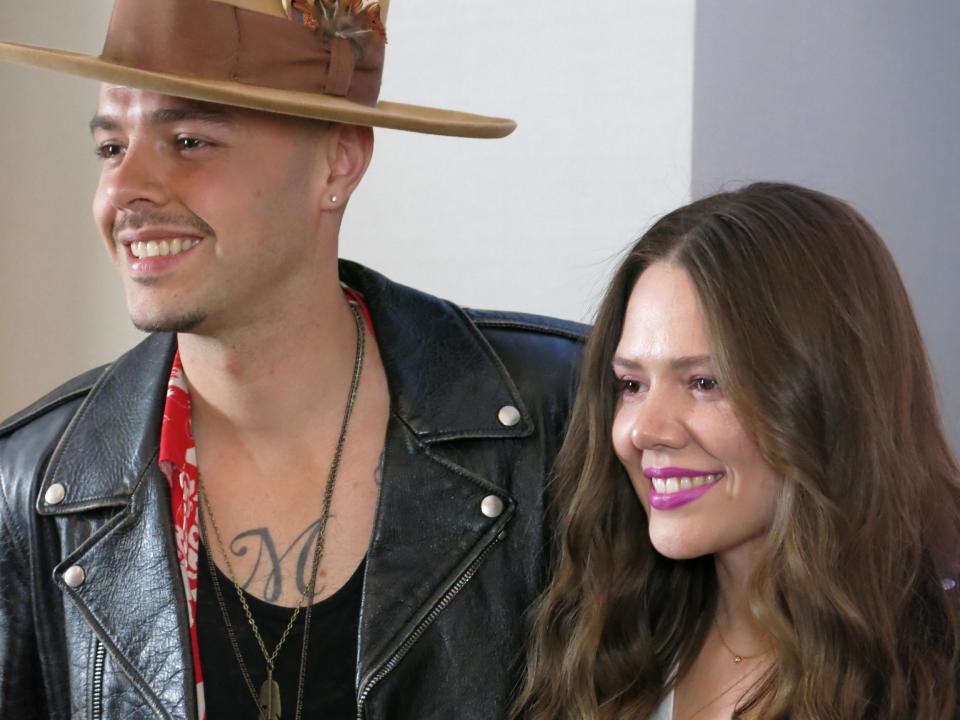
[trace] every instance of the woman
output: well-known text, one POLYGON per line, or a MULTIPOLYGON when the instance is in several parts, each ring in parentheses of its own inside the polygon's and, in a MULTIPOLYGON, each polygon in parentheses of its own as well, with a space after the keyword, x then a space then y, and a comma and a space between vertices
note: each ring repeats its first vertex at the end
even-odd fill
POLYGON ((535 608, 527 683, 516 705, 527 720, 789 718, 793 720, 951 718, 956 714, 960 619, 954 553, 960 549, 960 472, 942 430, 924 346, 894 262, 877 234, 853 209, 832 197, 796 186, 764 183, 697 201, 662 218, 630 251, 605 295, 585 357, 582 384, 558 468, 559 548, 554 578, 535 608))

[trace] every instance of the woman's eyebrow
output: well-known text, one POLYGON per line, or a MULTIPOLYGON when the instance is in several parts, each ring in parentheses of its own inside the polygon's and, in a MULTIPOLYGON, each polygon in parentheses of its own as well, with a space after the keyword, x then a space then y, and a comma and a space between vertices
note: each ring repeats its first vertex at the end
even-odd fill
POLYGON ((702 354, 704 355, 686 356, 672 359, 670 363, 672 368, 677 369, 687 369, 691 367, 712 363, 712 356, 708 354, 702 354))
MULTIPOLYGON (((708 354, 700 354, 702 355, 681 356, 670 360, 670 365, 672 369, 686 369, 690 367, 707 364, 711 364, 713 360, 712 356, 708 354)), ((643 362, 633 358, 620 356, 614 356, 612 363, 613 366, 633 370, 641 370, 645 367, 643 362)))

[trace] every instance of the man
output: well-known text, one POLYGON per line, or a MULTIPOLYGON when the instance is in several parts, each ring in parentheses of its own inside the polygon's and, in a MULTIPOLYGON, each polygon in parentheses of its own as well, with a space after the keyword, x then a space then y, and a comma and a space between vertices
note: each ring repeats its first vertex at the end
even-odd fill
POLYGON ((512 314, 469 311, 391 282, 366 268, 336 259, 342 213, 371 159, 373 126, 478 137, 503 136, 512 122, 377 101, 383 56, 385 7, 337 0, 118 0, 100 59, 0 42, 0 57, 102 80, 98 109, 90 127, 103 165, 94 204, 95 218, 123 284, 132 321, 151 336, 113 364, 80 376, 0 426, 0 716, 68 718, 323 717, 485 719, 505 717, 522 662, 523 613, 540 589, 545 557, 544 486, 566 416, 581 329, 571 324, 512 314))

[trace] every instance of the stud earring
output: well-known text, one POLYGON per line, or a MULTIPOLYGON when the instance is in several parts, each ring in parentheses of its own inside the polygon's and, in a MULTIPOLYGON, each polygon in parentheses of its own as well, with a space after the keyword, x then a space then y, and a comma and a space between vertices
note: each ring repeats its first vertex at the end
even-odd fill
POLYGON ((338 200, 338 196, 337 195, 333 195, 330 197, 330 201, 332 204, 336 204, 338 200))

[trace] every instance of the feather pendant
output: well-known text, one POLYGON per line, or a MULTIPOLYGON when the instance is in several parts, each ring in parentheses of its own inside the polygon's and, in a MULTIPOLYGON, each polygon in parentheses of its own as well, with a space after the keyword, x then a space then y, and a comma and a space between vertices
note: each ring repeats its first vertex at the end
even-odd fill
POLYGON ((281 712, 280 693, 278 684, 273 679, 272 674, 272 670, 270 670, 265 681, 261 687, 259 700, 260 710, 259 720, 280 720, 281 716, 281 712))

